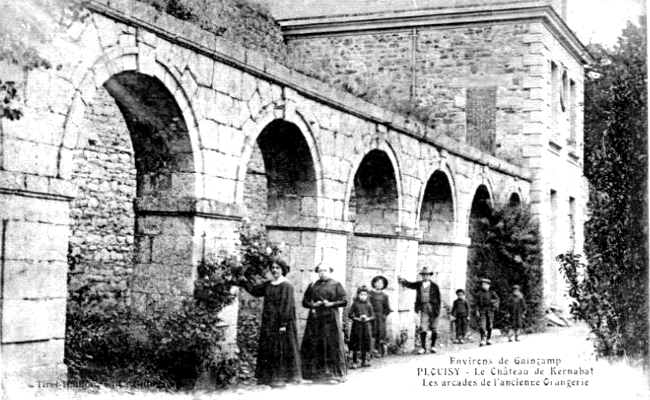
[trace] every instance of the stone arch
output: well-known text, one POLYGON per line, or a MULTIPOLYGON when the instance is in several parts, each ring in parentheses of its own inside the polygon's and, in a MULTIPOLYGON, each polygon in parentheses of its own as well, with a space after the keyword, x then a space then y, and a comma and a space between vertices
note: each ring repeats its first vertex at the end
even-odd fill
MULTIPOLYGON (((93 107, 94 96, 102 92, 112 100, 122 118, 132 149, 136 189, 130 200, 119 205, 116 209, 129 210, 119 214, 120 219, 131 219, 120 223, 119 246, 131 248, 127 267, 129 287, 136 306, 143 306, 150 298, 172 300, 191 295, 198 254, 195 247, 195 228, 194 203, 186 200, 201 198, 204 186, 196 180, 203 168, 202 158, 198 146, 198 132, 193 111, 184 87, 164 65, 151 59, 147 62, 140 56, 138 47, 119 48, 115 47, 105 51, 84 74, 67 116, 58 159, 58 176, 68 179, 73 179, 75 168, 75 153, 87 143, 88 136, 82 131, 86 112, 93 107)), ((114 235, 109 231, 116 223, 109 221, 117 215, 108 215, 106 227, 99 235, 105 237, 114 235)), ((90 259, 99 263, 114 260, 112 252, 90 259)))
POLYGON ((300 130, 296 125, 283 119, 276 119, 267 125, 260 133, 256 141, 262 154, 267 181, 267 220, 271 219, 274 224, 303 224, 309 220, 315 221, 317 214, 317 205, 318 193, 316 175, 313 158, 300 130))
MULTIPOLYGON (((402 223, 403 219, 401 208, 402 189, 399 165, 397 158, 389 144, 384 142, 376 145, 357 157, 348 179, 347 193, 344 205, 344 217, 352 223, 352 228, 347 237, 345 280, 346 290, 351 294, 359 285, 369 285, 373 277, 380 274, 386 277, 391 283, 385 291, 393 303, 397 302, 398 287, 395 283, 401 261, 399 257, 399 237, 402 233, 402 223)), ((387 329, 391 331, 400 324, 391 321, 387 329)))
POLYGON ((354 194, 355 184, 355 178, 360 167, 366 156, 373 151, 378 151, 384 153, 389 161, 394 175, 397 195, 396 202, 397 217, 396 226, 401 227, 404 221, 402 202, 403 200, 403 192, 400 163, 394 150, 390 144, 386 142, 382 142, 368 150, 368 152, 359 154, 355 157, 347 179, 346 190, 346 196, 343 209, 342 221, 349 221, 351 217, 350 211, 351 207, 351 201, 355 198, 354 194))
POLYGON ((419 207, 417 211, 419 228, 422 233, 425 240, 433 240, 445 237, 453 237, 455 230, 456 212, 454 191, 449 178, 447 174, 437 168, 430 176, 420 195, 419 207))
POLYGON ((182 191, 186 196, 201 197, 203 186, 195 182, 197 172, 203 171, 203 162, 199 146, 198 131, 195 115, 185 89, 179 80, 170 72, 169 68, 158 61, 143 62, 137 46, 118 51, 108 51, 88 69, 71 103, 64 126, 62 139, 59 149, 58 162, 58 177, 69 178, 73 167, 72 153, 82 138, 81 123, 85 110, 92 100, 98 88, 109 86, 113 96, 120 96, 121 109, 128 112, 132 118, 130 129, 137 129, 164 131, 164 124, 180 126, 176 133, 157 135, 167 137, 168 147, 167 163, 172 163, 178 168, 170 184, 175 186, 178 190, 172 190, 177 194, 182 191), (156 103, 159 107, 172 105, 174 116, 148 118, 144 123, 137 118, 154 108, 156 103), (156 100, 155 96, 134 92, 138 85, 152 85, 164 94, 156 100), (132 103, 139 101, 147 101, 148 111, 136 110, 132 103), (173 160, 169 160, 169 155, 175 152, 186 155, 173 160), (120 54, 112 58, 108 58, 114 54, 120 54))
POLYGON ((318 127, 308 123, 302 112, 292 107, 287 110, 282 105, 271 103, 263 107, 261 112, 257 115, 243 127, 244 135, 245 136, 239 164, 237 168, 237 180, 235 192, 235 202, 242 205, 244 201, 244 191, 248 165, 250 161, 258 139, 264 130, 271 124, 276 121, 283 121, 296 127, 296 132, 300 132, 301 136, 308 148, 314 170, 314 175, 316 183, 315 187, 316 191, 315 195, 315 199, 322 199, 323 191, 323 187, 321 155, 315 138, 318 137, 318 127))
POLYGON ((470 210, 470 222, 473 216, 477 217, 481 215, 486 211, 486 207, 491 208, 493 204, 493 200, 492 195, 486 185, 482 184, 476 188, 473 198, 472 203, 470 210))
POLYGON ((520 205, 522 202, 521 198, 518 192, 512 192, 509 197, 508 202, 509 205, 514 206, 520 205))
POLYGON ((486 191, 491 206, 495 202, 495 196, 494 187, 491 179, 483 174, 478 178, 474 180, 471 187, 470 195, 472 200, 468 203, 468 207, 465 213, 465 221, 469 222, 472 211, 472 205, 475 198, 476 194, 479 190, 486 191))

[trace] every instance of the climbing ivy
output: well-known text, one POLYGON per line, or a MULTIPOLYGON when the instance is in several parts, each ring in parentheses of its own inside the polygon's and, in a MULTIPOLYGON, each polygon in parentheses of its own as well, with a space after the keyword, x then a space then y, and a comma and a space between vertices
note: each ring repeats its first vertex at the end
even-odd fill
POLYGON ((646 22, 644 17, 637 26, 629 23, 614 49, 609 50, 599 46, 594 49, 600 60, 594 71, 587 75, 585 107, 587 127, 585 144, 586 174, 590 184, 589 203, 590 218, 585 225, 585 249, 586 261, 576 254, 569 253, 561 255, 558 260, 570 286, 570 294, 574 301, 571 308, 573 315, 587 322, 594 336, 597 350, 603 355, 629 355, 643 357, 648 361, 648 235, 647 192, 648 188, 647 73, 647 55, 646 22))

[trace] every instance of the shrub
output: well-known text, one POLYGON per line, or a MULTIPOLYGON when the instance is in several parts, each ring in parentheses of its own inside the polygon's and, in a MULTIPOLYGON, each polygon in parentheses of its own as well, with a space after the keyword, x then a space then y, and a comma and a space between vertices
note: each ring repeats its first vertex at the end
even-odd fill
MULTIPOLYGON (((402 329, 393 341, 389 341, 388 346, 387 344, 389 354, 402 354, 406 352, 406 344, 408 340, 408 332, 406 329, 402 329)), ((420 335, 416 335, 417 338, 420 335)))
POLYGON ((66 362, 70 367, 71 379, 85 381, 89 380, 111 385, 119 384, 182 388, 192 386, 198 377, 207 372, 222 379, 217 383, 231 383, 236 373, 224 375, 224 367, 233 362, 220 356, 222 334, 218 312, 226 303, 216 304, 202 299, 186 299, 179 304, 169 303, 152 305, 145 310, 128 309, 123 307, 110 310, 92 307, 72 309, 67 315, 66 362))
MULTIPOLYGON (((239 359, 230 358, 222 347, 223 332, 220 326, 219 312, 236 298, 231 288, 245 277, 255 279, 265 275, 271 258, 277 255, 279 248, 274 250, 267 246, 262 234, 252 233, 248 226, 243 226, 241 236, 240 257, 227 257, 218 262, 202 261, 197 268, 198 277, 195 283, 194 297, 174 302, 151 303, 144 311, 115 306, 104 307, 90 296, 79 296, 68 306, 65 359, 69 367, 71 381, 96 382, 113 386, 117 384, 180 388, 191 387, 203 374, 209 374, 216 379, 218 385, 232 384, 241 378, 248 378, 252 369, 241 363, 239 359)), ((258 328, 242 339, 248 349, 256 348, 258 328)), ((244 360, 250 363, 257 350, 248 352, 244 360)))
POLYGON ((239 358, 241 365, 241 378, 245 380, 250 379, 254 376, 254 372, 256 367, 256 362, 261 320, 261 315, 242 315, 240 314, 238 318, 237 339, 237 343, 239 350, 239 358))
POLYGON ((506 305, 512 291, 512 285, 520 284, 527 306, 523 327, 528 331, 539 331, 544 329, 543 286, 541 237, 538 224, 534 219, 528 205, 518 205, 508 204, 491 208, 487 207, 482 218, 477 218, 474 222, 474 232, 472 236, 472 255, 469 259, 467 278, 468 298, 471 304, 475 291, 480 290, 479 279, 487 277, 492 281, 491 289, 497 293, 501 301, 501 305, 495 315, 495 327, 507 327, 506 305))

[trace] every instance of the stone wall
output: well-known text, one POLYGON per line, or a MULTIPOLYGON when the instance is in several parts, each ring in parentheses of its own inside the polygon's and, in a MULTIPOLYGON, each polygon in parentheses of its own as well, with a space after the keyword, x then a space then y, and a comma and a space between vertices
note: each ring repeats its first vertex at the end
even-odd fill
POLYGON ((255 230, 261 230, 265 229, 265 225, 268 207, 267 202, 268 192, 266 172, 261 151, 258 145, 254 145, 252 150, 250 160, 247 166, 244 191, 244 204, 243 217, 250 219, 251 228, 255 230))
POLYGON ((348 84, 377 103, 393 109, 409 108, 404 103, 417 104, 438 132, 446 134, 463 142, 476 143, 481 142, 476 137, 467 138, 477 131, 467 125, 469 113, 483 109, 485 100, 467 102, 470 91, 496 86, 496 104, 490 104, 497 113, 492 117, 497 124, 494 128, 481 131, 485 135, 493 135, 491 149, 485 149, 499 157, 520 165, 524 162, 521 151, 523 141, 522 126, 528 117, 523 104, 530 94, 523 80, 530 73, 524 56, 528 51, 528 43, 524 40, 529 32, 529 24, 517 24, 511 23, 439 29, 427 28, 408 31, 315 37, 288 37, 291 62, 303 63, 306 70, 318 69, 328 79, 338 84, 348 84))
POLYGON ((78 148, 75 155, 75 166, 71 181, 79 187, 79 194, 71 205, 70 265, 68 289, 71 300, 83 295, 83 301, 101 301, 104 305, 129 302, 129 282, 132 272, 135 216, 133 206, 136 190, 136 173, 133 149, 129 132, 121 113, 114 100, 107 91, 101 88, 85 111, 82 128, 86 133, 86 139, 78 148))

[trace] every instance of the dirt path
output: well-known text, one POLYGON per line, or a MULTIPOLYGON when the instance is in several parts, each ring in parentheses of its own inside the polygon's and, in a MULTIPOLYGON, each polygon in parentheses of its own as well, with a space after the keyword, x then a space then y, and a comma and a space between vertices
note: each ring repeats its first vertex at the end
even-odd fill
MULTIPOLYGON (((345 399, 353 397, 403 399, 412 398, 474 399, 478 397, 508 399, 570 399, 587 398, 624 400, 650 398, 647 373, 621 362, 613 363, 603 360, 596 360, 592 353, 592 344, 587 339, 587 331, 582 325, 569 328, 552 328, 546 333, 523 336, 522 341, 509 343, 505 337, 497 337, 492 346, 479 348, 476 343, 440 347, 438 354, 417 355, 411 354, 375 359, 371 367, 349 371, 347 382, 339 385, 294 385, 275 390, 265 386, 242 386, 216 391, 198 391, 190 393, 173 393, 115 390, 104 388, 95 393, 71 390, 31 390, 28 397, 55 399, 164 399, 185 400, 238 399, 345 399)), ((19 398, 26 398, 24 391, 19 398)))

